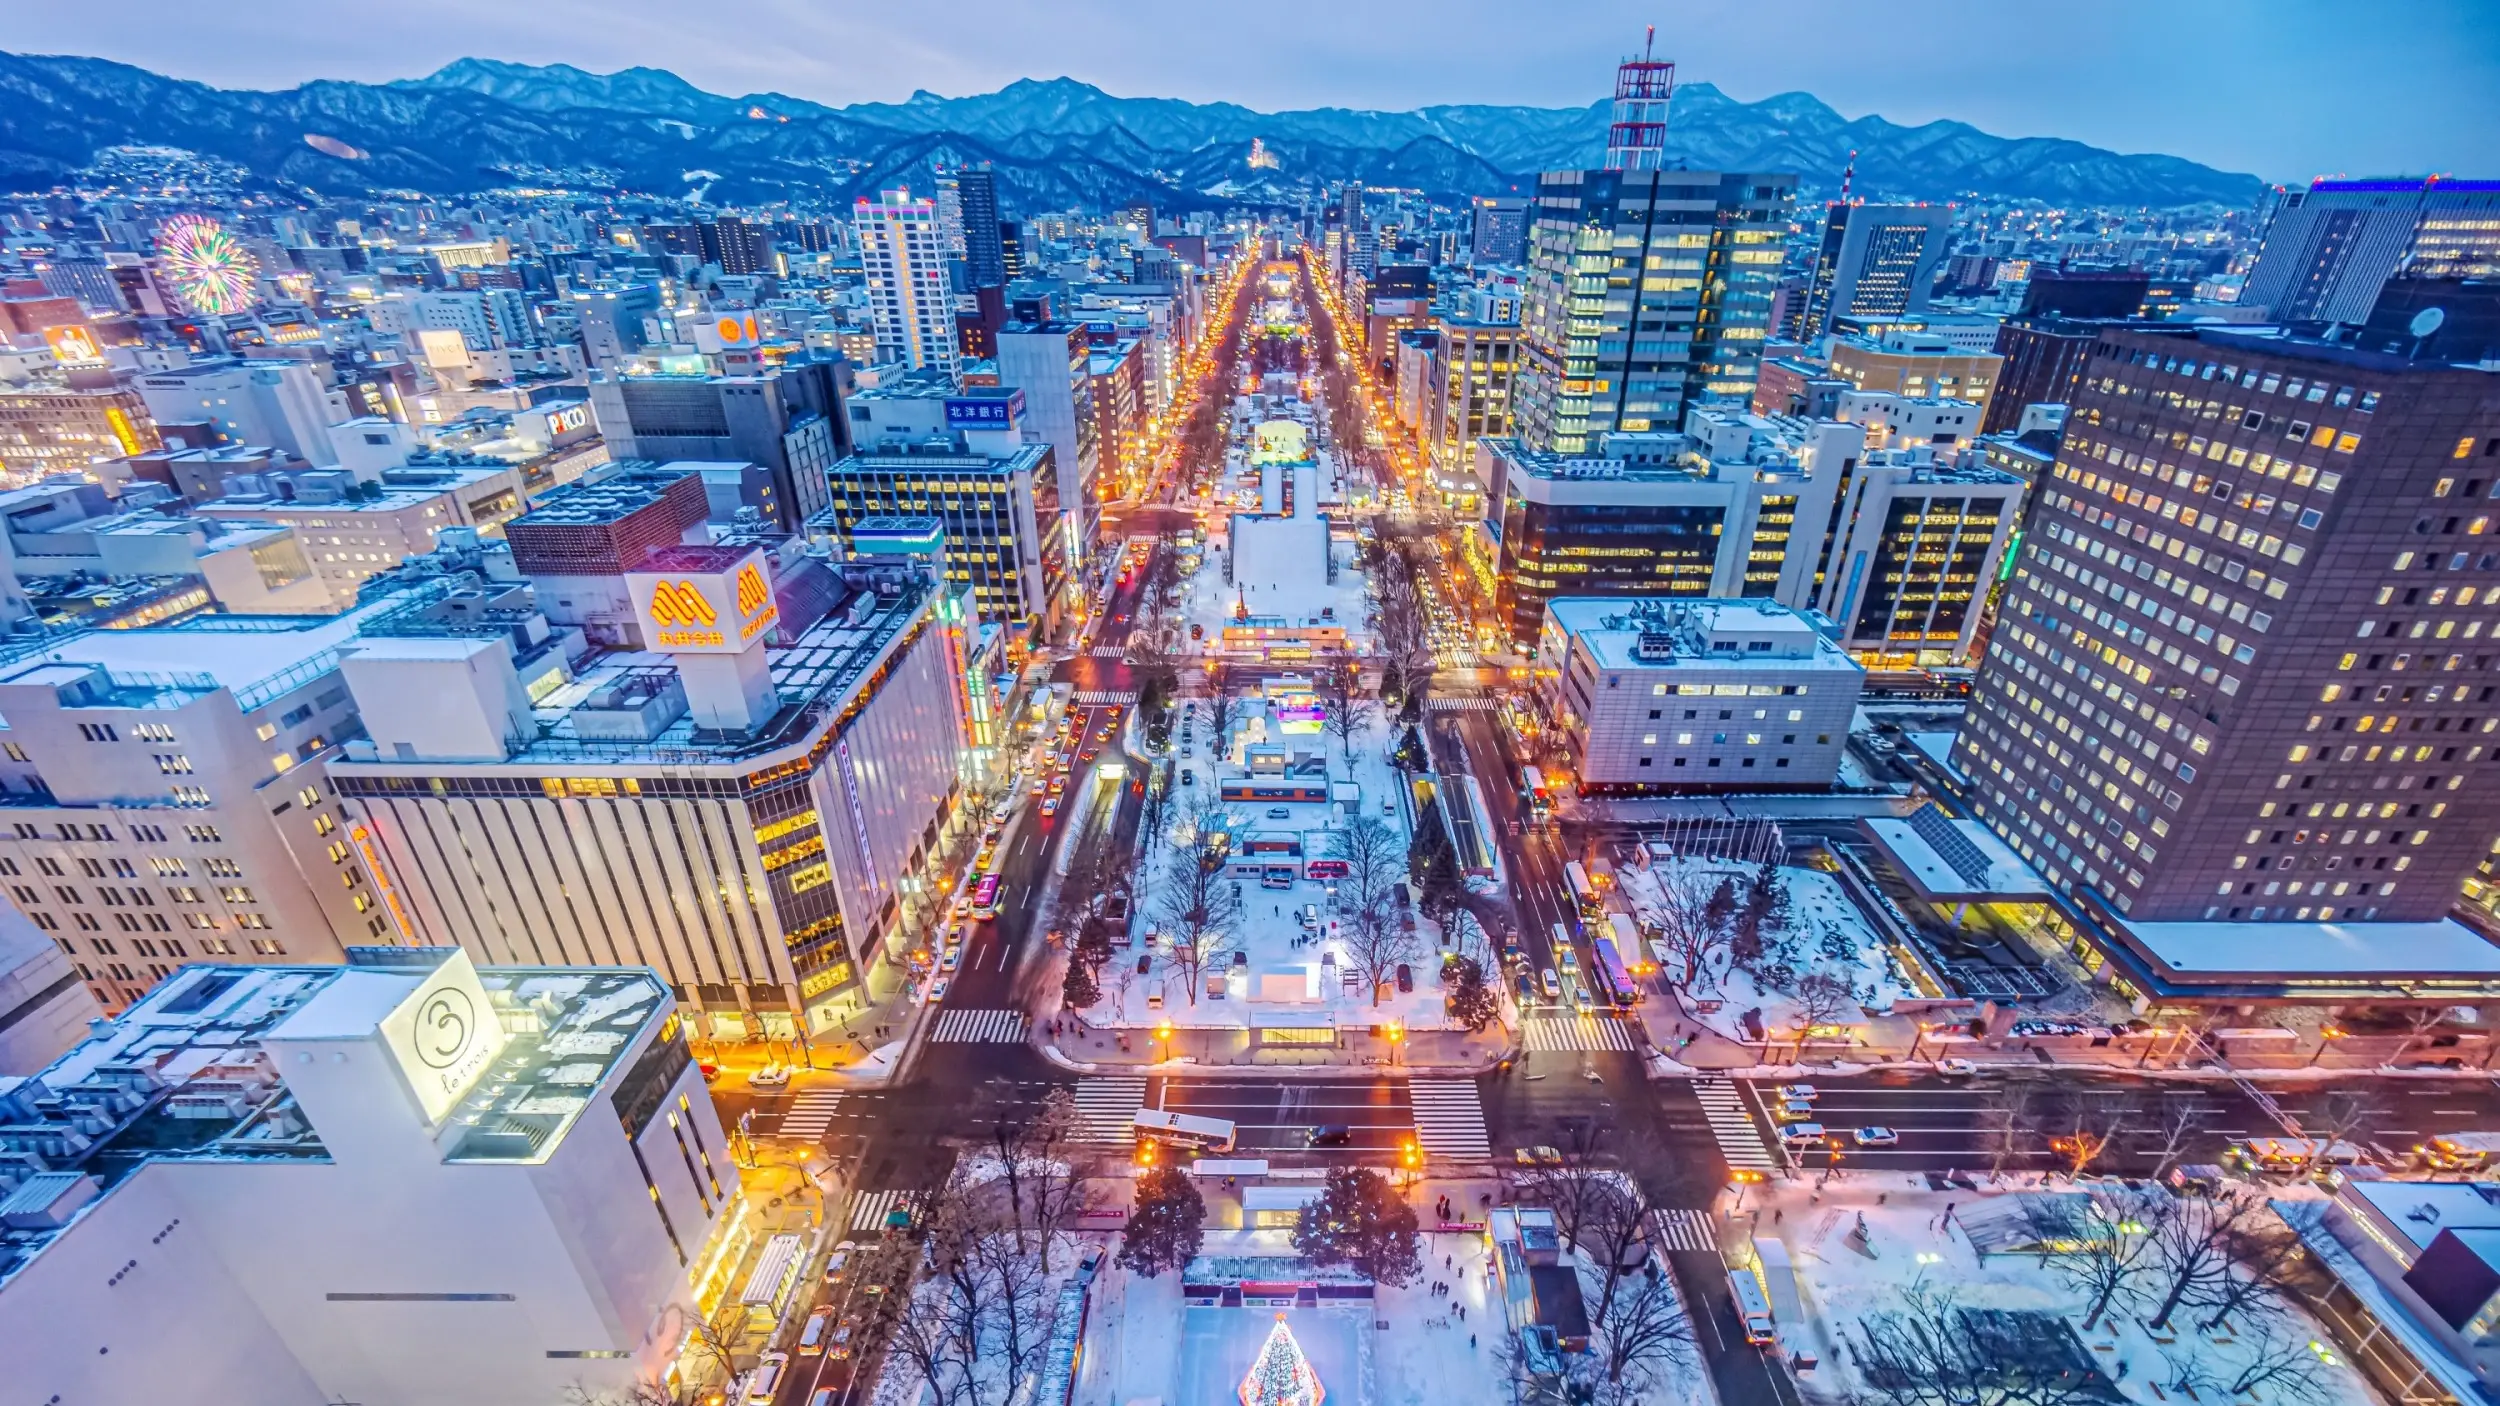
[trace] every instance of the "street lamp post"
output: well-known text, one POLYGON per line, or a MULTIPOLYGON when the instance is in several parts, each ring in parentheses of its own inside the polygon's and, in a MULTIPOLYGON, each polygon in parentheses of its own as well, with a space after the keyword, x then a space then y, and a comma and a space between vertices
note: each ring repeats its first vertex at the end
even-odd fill
POLYGON ((2319 1041, 2308 1062, 2311 1067, 2317 1065, 2326 1051, 2332 1043, 2345 1038, 2347 1032, 2339 1026, 2329 1025, 2321 1027, 2319 1034, 2319 1041))
POLYGON ((1396 1067, 1399 1061, 1399 1050, 1406 1033, 1402 1022, 1392 1021, 1386 1027, 1385 1034, 1390 1046, 1392 1068, 1396 1067))

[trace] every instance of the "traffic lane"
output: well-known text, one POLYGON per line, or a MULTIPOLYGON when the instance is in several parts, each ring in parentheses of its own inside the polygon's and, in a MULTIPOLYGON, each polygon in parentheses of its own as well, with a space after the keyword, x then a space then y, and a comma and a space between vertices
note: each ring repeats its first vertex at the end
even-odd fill
MULTIPOLYGON (((2050 1143, 2058 1134, 2053 1106, 2030 1110, 2014 1147, 2000 1151, 1992 1122, 1995 1101, 1983 1080, 1906 1082, 1896 1075, 1881 1083, 1815 1079, 1810 1121, 1819 1124, 1843 1155, 1843 1163, 1928 1171, 1970 1170, 1980 1166, 2048 1167, 2066 1160, 2050 1143), (1891 1145, 1859 1147, 1852 1136, 1858 1128, 1890 1128, 1899 1138, 1891 1145)), ((1997 1087, 2025 1088, 2039 1099, 2054 1100, 2060 1092, 2121 1093, 2163 1100, 2161 1110, 2138 1107, 2132 1123, 2122 1123, 2093 1166, 2105 1172, 2148 1173, 2163 1165, 2215 1160, 2231 1142, 2278 1131, 2256 1106, 2230 1086, 2158 1084, 2149 1081, 2100 1078, 2053 1083, 2040 1080, 2007 1081, 1997 1087), (2162 1123, 2175 1114, 2189 1119, 2189 1129, 2175 1149, 2162 1123)), ((1779 1083, 1739 1080, 1747 1091, 1747 1109, 1758 1125, 1776 1130, 1784 1122, 1770 1115, 1779 1083)), ((1807 1168, 1825 1166, 1830 1146, 1795 1149, 1792 1161, 1807 1168)))
POLYGON ((1226 1084, 1171 1080, 1163 1084, 1161 1105, 1165 1110, 1226 1119, 1237 1126, 1236 1150, 1383 1153, 1398 1150, 1414 1132, 1412 1110, 1403 1083, 1334 1081, 1303 1084, 1259 1083, 1226 1084), (1340 1148, 1311 1148, 1308 1135, 1320 1127, 1348 1128, 1348 1142, 1340 1148))
POLYGON ((1727 1279, 1727 1267, 1722 1256, 1707 1251, 1676 1251, 1665 1256, 1687 1305, 1694 1339, 1710 1371, 1720 1406, 1803 1406, 1793 1386, 1782 1379, 1764 1352, 1748 1343, 1727 1279))

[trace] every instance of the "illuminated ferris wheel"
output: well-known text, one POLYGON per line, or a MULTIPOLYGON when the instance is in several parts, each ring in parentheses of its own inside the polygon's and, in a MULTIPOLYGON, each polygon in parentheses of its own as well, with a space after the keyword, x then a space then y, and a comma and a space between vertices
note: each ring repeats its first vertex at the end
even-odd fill
POLYGON ((195 314, 220 316, 247 311, 257 300, 258 263, 239 241, 214 219, 186 213, 163 224, 157 237, 161 274, 179 300, 195 314))

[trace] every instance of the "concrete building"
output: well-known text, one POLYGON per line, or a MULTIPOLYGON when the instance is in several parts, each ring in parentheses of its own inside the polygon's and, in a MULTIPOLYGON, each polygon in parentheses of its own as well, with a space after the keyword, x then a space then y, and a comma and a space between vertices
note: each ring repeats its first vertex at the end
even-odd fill
POLYGON ((1516 411, 1521 441, 1532 450, 1579 456, 1593 449, 1604 433, 1666 431, 1682 424, 1686 407, 1706 401, 1749 401, 1778 278, 1796 179, 1793 175, 1669 170, 1552 171, 1541 176, 1529 232, 1523 326, 1526 348, 1516 411))
POLYGON ((336 419, 312 362, 291 359, 257 358, 205 362, 139 376, 134 385, 158 424, 205 422, 230 442, 268 446, 319 468, 339 462, 327 429, 336 419))
POLYGON ((659 980, 642 970, 475 969, 459 951, 369 947, 358 966, 187 967, 121 1019, 0 1096, 9 1159, 0 1163, 0 1331, 19 1390, 57 1401, 248 1401, 281 1406, 462 1402, 539 1406, 577 1392, 599 1400, 669 1379, 687 1318, 721 1298, 739 1237, 752 1229, 726 1138, 659 980))
POLYGON ((1559 597, 1549 603, 1537 653, 1536 678, 1540 704, 1567 749, 1580 791, 1587 794, 1637 794, 1677 791, 1764 791, 1825 789, 1834 784, 1865 673, 1803 613, 1764 600, 1559 597))
POLYGON ((291 528, 332 601, 342 604, 356 600, 364 580, 433 551, 439 534, 449 528, 468 528, 492 535, 522 511, 524 473, 518 466, 495 466, 390 469, 368 490, 356 491, 339 471, 297 475, 282 483, 273 478, 230 480, 227 496, 196 506, 198 517, 234 527, 291 528))
POLYGON ((1501 321, 1446 315, 1437 318, 1439 387, 1428 397, 1423 442, 1435 465, 1460 470, 1472 467, 1476 440, 1512 435, 1515 380, 1521 357, 1521 330, 1516 320, 1501 321))
POLYGON ((1828 374, 1856 390, 1889 392, 1912 399, 1931 397, 1967 401, 1977 406, 1984 422, 2004 360, 1995 353, 1958 350, 1942 337, 1926 332, 1894 331, 1878 339, 1841 338, 1833 341, 1828 374))
POLYGON ((1506 266, 1519 264, 1524 261, 1529 201, 1519 197, 1474 197, 1470 203, 1471 227, 1469 246, 1471 263, 1478 266, 1506 266))
POLYGON ((274 629, 250 619, 209 615, 168 627, 94 631, 54 640, 0 668, 0 715, 7 723, 0 773, 0 885, 37 928, 64 942, 98 1004, 117 1012, 185 962, 339 961, 347 944, 392 940, 385 890, 318 765, 358 726, 354 706, 339 673, 339 655, 363 630, 432 597, 394 597, 331 619, 274 629))
POLYGON ((824 471, 852 450, 842 401, 850 390, 851 365, 838 358, 793 358, 770 370, 725 375, 710 365, 683 372, 635 362, 612 367, 590 380, 590 398, 598 425, 615 459, 755 463, 769 470, 773 484, 771 521, 789 531, 824 506, 824 471))
POLYGON ((963 599, 930 580, 925 566, 889 558, 843 564, 804 596, 780 588, 792 572, 824 564, 755 547, 675 546, 652 551, 624 573, 641 647, 592 653, 575 666, 522 654, 512 634, 391 638, 359 646, 343 667, 366 731, 328 771, 350 801, 417 941, 465 947, 485 962, 652 966, 668 980, 682 1009, 712 1037, 804 1040, 894 990, 904 978, 909 936, 930 916, 937 891, 926 871, 958 802, 966 740, 964 662, 969 656, 963 599))
POLYGON ((34 385, 23 387, 0 387, 0 472, 27 477, 59 471, 84 471, 104 461, 161 450, 164 443, 146 402, 133 390, 119 386, 75 387, 34 385))
POLYGON ((529 512, 504 527, 516 572, 536 584, 536 605, 553 624, 579 627, 593 643, 610 646, 640 646, 636 611, 624 578, 653 552, 697 537, 707 517, 708 503, 703 476, 677 468, 622 469, 595 482, 581 482, 540 495, 529 512))
POLYGON ((935 517, 945 526, 945 578, 970 591, 983 619, 1023 630, 1049 628, 1074 601, 1066 598, 1077 577, 1071 526, 1061 503, 1051 445, 1025 437, 1025 393, 1002 387, 954 391, 941 381, 921 380, 867 390, 850 401, 853 440, 862 450, 832 468, 829 505, 807 523, 808 534, 833 544, 864 519, 919 514, 935 517))
POLYGON ((2260 999, 2332 978, 2341 999, 2486 988, 2488 945, 2444 918, 2500 824, 2500 792, 2469 779, 2485 757, 2492 663, 2480 599, 2500 555, 2480 549, 2495 521, 2482 511, 2500 455, 2492 372, 2469 364, 2411 360, 2271 331, 2202 327, 2104 331, 2093 354, 2014 571, 1953 763, 1970 779, 1970 807, 2049 880, 2112 980, 2144 998, 2222 987, 2260 999))
POLYGON ((44 1067, 89 1034, 90 1023, 102 1017, 102 1009, 59 942, 38 929, 15 908, 0 908, 0 1078, 29 1075, 44 1067))
POLYGON ((954 299, 947 272, 947 256, 935 203, 900 189, 882 192, 878 200, 858 199, 854 214, 869 303, 875 321, 879 361, 903 361, 915 368, 934 367, 951 372, 958 358, 954 299))
POLYGON ((1840 486, 1811 604, 1839 626, 1838 644, 1870 670, 1969 665, 1984 603, 2012 542, 2026 493, 2025 480, 1990 467, 1940 462, 1924 452, 1875 449, 1866 453, 1840 486))
POLYGON ((644 319, 658 314, 661 308, 660 291, 656 283, 602 284, 574 288, 567 296, 578 323, 584 353, 592 366, 602 366, 640 351, 646 343, 644 319))

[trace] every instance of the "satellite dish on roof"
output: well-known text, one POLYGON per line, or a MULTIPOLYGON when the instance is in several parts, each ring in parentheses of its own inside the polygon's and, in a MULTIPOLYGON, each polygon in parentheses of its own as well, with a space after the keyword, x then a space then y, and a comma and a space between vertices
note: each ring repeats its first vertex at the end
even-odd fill
POLYGON ((2409 334, 2416 338, 2426 338, 2438 331, 2445 321, 2444 309, 2437 307, 2430 307, 2422 310, 2413 317, 2409 325, 2409 334))

